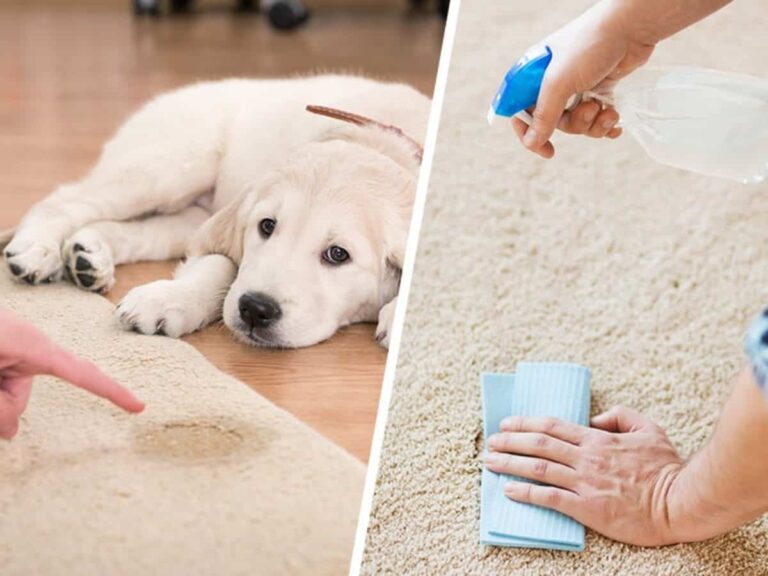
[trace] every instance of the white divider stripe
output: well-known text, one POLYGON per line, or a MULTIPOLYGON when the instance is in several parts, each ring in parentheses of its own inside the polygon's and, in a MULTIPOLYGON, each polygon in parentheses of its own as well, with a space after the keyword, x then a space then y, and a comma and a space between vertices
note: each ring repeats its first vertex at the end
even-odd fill
POLYGON ((349 576, 359 576, 364 552, 385 430, 399 352, 401 336, 405 317, 424 210, 428 189, 447 80, 461 0, 452 0, 446 23, 427 130, 424 152, 413 210, 396 312, 390 337, 390 346, 385 368, 374 433, 352 557, 350 564, 349 576))

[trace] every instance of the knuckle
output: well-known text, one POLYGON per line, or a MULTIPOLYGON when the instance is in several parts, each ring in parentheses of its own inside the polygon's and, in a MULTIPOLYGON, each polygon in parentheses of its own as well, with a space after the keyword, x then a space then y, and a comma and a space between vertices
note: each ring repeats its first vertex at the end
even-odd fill
POLYGON ((608 446, 614 446, 620 442, 618 435, 611 433, 601 431, 590 435, 590 444, 602 448, 608 446))
POLYGON ((546 417, 542 419, 541 428, 544 433, 550 433, 555 431, 557 427, 558 423, 556 419, 551 417, 546 417))
POLYGON ((562 503, 562 498, 559 490, 552 488, 545 489, 544 500, 547 506, 554 508, 558 507, 562 503))
POLYGON ((537 434, 534 438, 534 446, 539 449, 547 449, 550 445, 550 438, 543 434, 537 434))
POLYGON ((549 114, 547 110, 542 106, 538 106, 532 111, 531 115, 535 123, 543 123, 548 121, 549 114))
POLYGON ((533 485, 529 483, 525 483, 524 487, 522 490, 522 496, 524 500, 524 501, 529 502, 532 500, 532 493, 533 485))
POLYGON ((549 463, 545 460, 536 460, 533 464, 533 472, 536 477, 542 478, 546 476, 549 469, 549 463))

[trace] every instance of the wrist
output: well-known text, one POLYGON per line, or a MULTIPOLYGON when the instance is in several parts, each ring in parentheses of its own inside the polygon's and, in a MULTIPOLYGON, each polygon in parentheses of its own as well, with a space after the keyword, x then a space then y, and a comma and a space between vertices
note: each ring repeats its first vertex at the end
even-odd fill
POLYGON ((604 0, 613 16, 631 41, 648 46, 653 46, 729 4, 733 0, 604 0))
POLYGON ((627 42, 647 46, 653 46, 673 33, 667 30, 668 14, 670 10, 670 4, 677 4, 673 2, 669 2, 653 0, 605 0, 607 20, 613 29, 618 31, 621 37, 625 38, 627 42))
POLYGON ((668 500, 668 519, 670 543, 691 542, 705 540, 723 533, 742 523, 732 517, 733 511, 726 505, 730 501, 727 495, 733 493, 726 478, 719 476, 717 471, 722 472, 727 463, 717 461, 717 450, 711 439, 702 449, 685 462, 670 489, 668 500))

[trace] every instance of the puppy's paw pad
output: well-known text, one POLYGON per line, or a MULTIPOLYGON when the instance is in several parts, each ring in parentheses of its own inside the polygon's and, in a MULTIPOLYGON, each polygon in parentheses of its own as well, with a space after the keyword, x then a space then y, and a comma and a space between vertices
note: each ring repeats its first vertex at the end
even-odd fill
POLYGON ((22 281, 32 285, 51 282, 59 280, 62 275, 62 262, 60 248, 57 242, 49 239, 26 240, 18 238, 12 241, 3 251, 10 274, 18 281, 22 281))
POLYGON ((75 260, 74 267, 75 271, 78 272, 92 270, 94 267, 90 261, 82 255, 77 255, 75 260))
POLYGON ((135 288, 129 292, 116 308, 116 315, 122 327, 126 329, 148 335, 162 335, 172 337, 178 337, 198 329, 201 325, 200 320, 196 318, 194 306, 185 309, 181 303, 183 299, 183 295, 173 281, 161 280, 135 288))
POLYGON ((102 293, 108 292, 115 285, 114 262, 110 247, 102 238, 98 232, 92 229, 84 228, 76 233, 66 242, 63 250, 68 274, 76 285, 85 290, 102 293))

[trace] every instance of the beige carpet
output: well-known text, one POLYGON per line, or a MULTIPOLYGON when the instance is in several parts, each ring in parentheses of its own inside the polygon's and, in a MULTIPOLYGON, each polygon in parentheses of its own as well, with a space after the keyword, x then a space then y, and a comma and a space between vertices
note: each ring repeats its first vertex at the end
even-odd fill
MULTIPOLYGON (((481 416, 479 373, 484 370, 511 371, 520 359, 582 362, 593 370, 593 414, 618 402, 636 407, 664 426, 683 453, 691 453, 707 439, 741 358, 740 341, 747 319, 768 303, 768 185, 750 188, 680 172, 653 163, 628 136, 611 143, 560 135, 557 160, 545 162, 523 151, 507 126, 487 127, 484 113, 505 70, 526 47, 588 6, 588 1, 498 2, 463 0, 408 312, 365 556, 364 574, 698 575, 768 575, 768 522, 764 519, 711 542, 645 550, 616 543, 589 532, 584 554, 482 548, 478 541, 481 416)), ((768 13, 764 0, 739 0, 713 19, 661 46, 654 60, 723 68, 766 76, 768 13)))
POLYGON ((50 378, 38 379, 18 437, 9 443, 0 442, 0 572, 3 576, 178 575, 339 575, 348 570, 365 468, 356 460, 247 388, 214 368, 188 344, 167 338, 143 336, 119 330, 107 301, 64 284, 31 288, 12 284, 4 269, 0 274, 0 303, 29 319, 55 339, 87 357, 134 390, 147 404, 144 414, 128 416, 108 404, 50 378))

